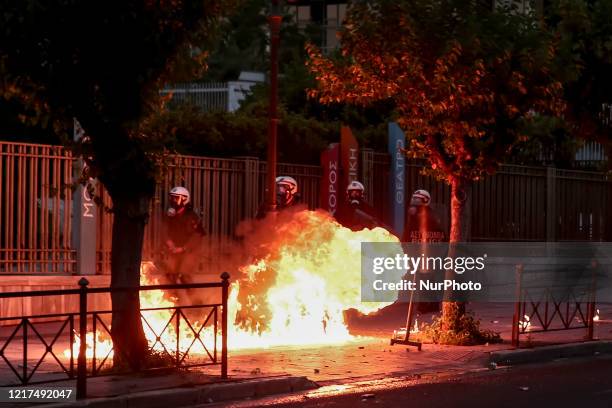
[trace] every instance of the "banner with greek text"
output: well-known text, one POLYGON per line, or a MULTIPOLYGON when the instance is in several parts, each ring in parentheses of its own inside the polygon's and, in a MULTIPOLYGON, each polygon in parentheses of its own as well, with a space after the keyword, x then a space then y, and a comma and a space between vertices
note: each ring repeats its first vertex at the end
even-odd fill
POLYGON ((340 147, 338 143, 334 143, 329 145, 327 149, 321 153, 321 164, 323 171, 321 183, 320 200, 320 207, 326 210, 333 216, 335 216, 338 209, 339 201, 342 197, 339 193, 339 180, 340 174, 339 170, 340 164, 340 147))
POLYGON ((388 125, 388 151, 391 157, 390 172, 390 196, 391 208, 390 212, 389 223, 396 233, 401 237, 403 233, 405 218, 405 158, 402 151, 405 147, 405 136, 397 123, 391 122, 388 125))
MULTIPOLYGON (((342 175, 341 192, 344 194, 348 185, 353 181, 358 181, 359 175, 358 171, 359 169, 359 146, 349 127, 345 126, 342 126, 341 131, 341 161, 342 175)), ((341 195, 342 199, 345 195, 341 195)))

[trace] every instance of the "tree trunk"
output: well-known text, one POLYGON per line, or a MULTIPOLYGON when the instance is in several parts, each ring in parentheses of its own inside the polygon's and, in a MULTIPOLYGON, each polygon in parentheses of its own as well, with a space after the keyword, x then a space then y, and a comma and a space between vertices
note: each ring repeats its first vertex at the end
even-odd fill
POLYGON ((121 195, 112 194, 114 216, 112 232, 111 279, 111 288, 125 287, 134 288, 132 292, 111 292, 111 298, 113 311, 111 333, 114 346, 114 367, 129 367, 134 370, 140 370, 147 355, 147 344, 140 315, 139 288, 141 256, 144 237, 144 230, 150 201, 152 197, 121 195))
MULTIPOLYGON (((454 257, 454 249, 453 244, 465 242, 469 240, 471 229, 471 181, 460 178, 454 178, 451 183, 451 221, 449 241, 449 252, 448 256, 454 257)), ((442 326, 442 330, 448 330, 459 326, 461 317, 465 315, 465 303, 449 301, 443 303, 442 326)), ((453 271, 446 271, 446 279, 455 279, 457 277, 453 271)), ((453 293, 448 290, 445 294, 445 299, 450 299, 453 293)))

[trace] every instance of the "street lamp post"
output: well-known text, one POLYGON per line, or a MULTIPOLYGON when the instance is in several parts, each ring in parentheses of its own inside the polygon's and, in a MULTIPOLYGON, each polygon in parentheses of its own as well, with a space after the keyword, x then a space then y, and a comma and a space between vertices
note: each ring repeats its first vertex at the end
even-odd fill
POLYGON ((277 144, 278 122, 277 112, 278 94, 278 52, 280 41, 280 29, 282 18, 280 14, 278 0, 272 0, 272 6, 271 13, 268 19, 270 30, 270 84, 269 107, 268 141, 267 158, 267 179, 266 196, 267 210, 273 213, 276 209, 276 178, 277 156, 277 144))

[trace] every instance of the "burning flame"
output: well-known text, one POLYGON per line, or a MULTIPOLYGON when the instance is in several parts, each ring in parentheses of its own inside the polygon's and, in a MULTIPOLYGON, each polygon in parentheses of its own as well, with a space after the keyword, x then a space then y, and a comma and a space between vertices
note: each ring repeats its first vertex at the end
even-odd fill
POLYGON ((595 316, 593 317, 593 321, 599 321, 600 319, 600 310, 598 309, 597 308, 595 316))
MULTIPOLYGON (((94 332, 88 332, 86 335, 86 359, 93 359, 95 353, 97 360, 104 360, 108 355, 108 359, 112 359, 114 355, 112 340, 108 336, 104 336, 100 331, 96 331, 94 342, 94 332), (96 349, 94 354, 94 344, 96 349)), ((75 333, 75 340, 72 347, 74 357, 78 356, 81 341, 79 335, 75 333)), ((66 358, 70 358, 70 349, 64 350, 64 355, 66 358)))
POLYGON ((411 334, 414 334, 419 333, 418 319, 415 318, 414 324, 412 329, 410 331, 411 334))
POLYGON ((302 211, 287 214, 281 213, 269 235, 272 239, 265 243, 262 256, 256 261, 242 268, 244 278, 233 284, 230 302, 230 321, 236 322, 228 340, 232 349, 284 345, 326 344, 344 342, 352 339, 344 322, 343 311, 353 308, 368 314, 388 304, 361 302, 361 242, 399 242, 397 238, 382 228, 368 229, 355 232, 343 227, 324 212, 302 211))
MULTIPOLYGON (((266 224, 265 236, 254 243, 255 258, 251 263, 240 268, 241 276, 231 284, 228 302, 228 347, 232 349, 257 348, 284 345, 313 345, 341 343, 353 339, 344 321, 343 311, 353 308, 363 313, 374 312, 389 303, 361 302, 361 242, 380 242, 399 243, 398 239, 383 228, 366 229, 355 232, 341 226, 324 211, 303 211, 278 213, 275 221, 266 224)), ((150 347, 161 352, 164 348, 157 340, 158 335, 168 350, 175 350, 177 337, 174 324, 167 324, 173 313, 173 309, 144 312, 143 327, 150 347)), ((177 301, 162 290, 140 292, 141 309, 174 307, 177 301)), ((184 352, 193 344, 194 334, 186 325, 181 325, 179 351, 184 352)), ((150 272, 156 267, 151 263, 143 262, 141 269, 141 285, 159 284, 150 272)), ((110 340, 102 340, 99 332, 96 336, 96 357, 111 346, 110 340)), ((212 327, 205 327, 200 335, 205 345, 212 345, 214 335, 212 327)), ((207 353, 197 340, 189 351, 190 355, 207 353)), ((93 358, 93 336, 87 335, 87 358, 93 358)), ((201 326, 201 322, 190 322, 197 332, 201 326)), ((74 356, 78 355, 78 340, 73 344, 74 356)), ((416 320, 414 330, 419 331, 416 320)))
POLYGON ((530 320, 530 316, 526 315, 524 315, 523 320, 519 321, 519 327, 524 331, 529 331, 531 326, 530 320))
MULTIPOLYGON (((172 317, 174 309, 163 310, 142 311, 142 323, 145 335, 149 345, 154 350, 160 352, 167 350, 177 350, 177 335, 175 325, 168 323, 172 317), (160 340, 156 341, 159 335, 160 340)), ((112 341, 108 333, 96 329, 95 340, 93 332, 88 332, 86 338, 86 356, 88 360, 93 359, 95 354, 96 359, 101 362, 106 356, 109 364, 114 355, 112 341), (94 343, 96 348, 94 354, 94 343)), ((194 340, 195 334, 185 323, 180 328, 180 341, 178 348, 180 353, 188 352, 195 354, 205 354, 203 343, 208 347, 213 341, 212 331, 201 330, 202 343, 194 340)), ((141 309, 174 307, 177 299, 169 296, 162 290, 150 290, 140 292, 140 299, 141 309)), ((157 278, 150 276, 156 268, 152 262, 142 262, 141 267, 141 276, 140 281, 141 285, 156 285, 160 283, 157 278)), ((75 332, 75 341, 72 346, 73 356, 78 356, 80 344, 80 337, 75 332)), ((197 332, 201 326, 198 321, 190 322, 197 332)), ((66 358, 70 358, 70 348, 63 351, 66 358)))

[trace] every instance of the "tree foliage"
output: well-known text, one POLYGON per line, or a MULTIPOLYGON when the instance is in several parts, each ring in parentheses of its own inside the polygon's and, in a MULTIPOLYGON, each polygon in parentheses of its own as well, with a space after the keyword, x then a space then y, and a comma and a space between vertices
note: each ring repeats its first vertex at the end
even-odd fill
POLYGON ((269 42, 267 32, 266 7, 270 2, 266 0, 243 0, 238 10, 222 22, 219 30, 220 34, 215 41, 208 61, 209 67, 204 77, 205 80, 223 81, 236 80, 241 71, 266 71, 269 65, 267 58, 267 47, 269 42))
MULTIPOLYGON (((301 28, 287 8, 281 8, 282 19, 279 58, 279 161, 292 163, 319 164, 321 152, 330 142, 338 142, 340 123, 351 126, 362 147, 374 148, 382 151, 386 150, 386 123, 390 113, 388 104, 383 103, 367 108, 354 107, 346 104, 324 105, 316 100, 307 98, 306 90, 316 85, 314 77, 305 65, 307 56, 305 45, 309 39, 315 41, 322 28, 313 24, 301 28)), ((268 83, 261 83, 254 86, 241 105, 240 110, 234 113, 216 112, 202 112, 193 106, 170 105, 170 109, 159 114, 157 118, 151 121, 151 131, 163 136, 177 135, 170 144, 177 153, 226 157, 237 156, 255 156, 265 160, 267 138, 269 90, 268 83)), ((208 60, 209 68, 201 80, 208 81, 229 81, 238 79, 240 72, 250 70, 267 72, 270 66, 268 45, 269 39, 267 18, 270 2, 266 0, 245 0, 239 10, 221 24, 220 34, 215 42, 208 60)))
POLYGON ((546 10, 546 23, 557 39, 559 51, 557 57, 556 71, 564 83, 564 92, 567 105, 565 116, 571 131, 575 136, 585 139, 594 139, 608 145, 608 153, 612 153, 610 146, 612 139, 612 78, 610 74, 612 68, 612 1, 606 0, 585 1, 581 0, 554 0, 546 10))
POLYGON ((309 47, 311 71, 317 76, 318 86, 309 93, 324 103, 344 101, 362 105, 382 100, 391 100, 395 105, 400 126, 404 129, 410 142, 408 155, 429 157, 433 172, 450 182, 454 179, 472 180, 494 170, 501 158, 510 153, 525 136, 521 132, 524 122, 539 114, 550 113, 559 114, 563 108, 561 85, 550 73, 555 49, 530 15, 490 11, 470 2, 456 1, 380 1, 358 2, 350 9, 347 23, 341 35, 342 57, 336 60, 326 58, 314 47, 309 47))
POLYGON ((5 99, 21 102, 23 118, 31 124, 52 128, 67 140, 71 139, 72 117, 79 119, 91 141, 89 155, 93 157, 90 165, 95 174, 110 187, 117 168, 125 161, 139 157, 142 168, 137 172, 136 178, 151 173, 151 163, 143 153, 162 148, 139 130, 141 119, 158 110, 161 103, 158 92, 165 80, 192 77, 204 70, 206 53, 190 45, 206 43, 212 26, 221 10, 220 2, 211 1, 113 2, 89 2, 56 0, 51 2, 21 1, 3 10, 1 21, 3 41, 0 51, 0 68, 3 78, 0 90, 5 99))
MULTIPOLYGON (((426 170, 451 184, 451 227, 449 236, 451 244, 468 240, 471 181, 495 171, 497 165, 526 139, 525 124, 542 114, 560 115, 564 108, 561 83, 554 77, 551 68, 555 55, 554 45, 532 16, 510 10, 493 11, 475 2, 452 0, 407 0, 401 1, 380 0, 359 2, 352 5, 341 35, 341 56, 335 59, 325 58, 315 46, 309 46, 309 67, 316 76, 318 86, 310 91, 310 96, 324 103, 346 102, 362 106, 378 101, 390 101, 394 104, 398 122, 406 134, 409 142, 406 152, 411 157, 426 157, 431 165, 426 170)), ((443 309, 442 330, 460 326, 465 312, 465 304, 445 301, 443 309)))
MULTIPOLYGON (((159 166, 158 153, 164 151, 162 140, 145 132, 151 119, 162 105, 158 92, 166 80, 191 78, 200 75, 206 55, 203 45, 207 44, 220 15, 232 2, 211 0, 111 1, 54 0, 44 1, 25 0, 4 4, 0 19, 0 94, 8 101, 20 105, 22 118, 29 124, 51 129, 68 143, 71 137, 73 118, 77 118, 88 136, 78 146, 89 164, 87 176, 96 177, 104 184, 113 201, 112 287, 138 287, 140 258, 145 224, 159 166)), ((112 333, 115 349, 115 358, 138 368, 145 357, 146 345, 139 315, 137 293, 112 292, 113 310, 112 333)))
MULTIPOLYGON (((265 159, 267 150, 268 130, 267 103, 251 103, 238 112, 203 112, 193 105, 183 105, 161 113, 150 123, 151 128, 150 133, 156 133, 161 138, 168 138, 167 146, 176 152, 183 154, 218 157, 249 156, 265 159)), ((320 152, 330 143, 337 140, 340 126, 338 122, 321 122, 296 113, 292 113, 280 108, 278 131, 279 138, 278 161, 287 163, 318 164, 320 152)))

